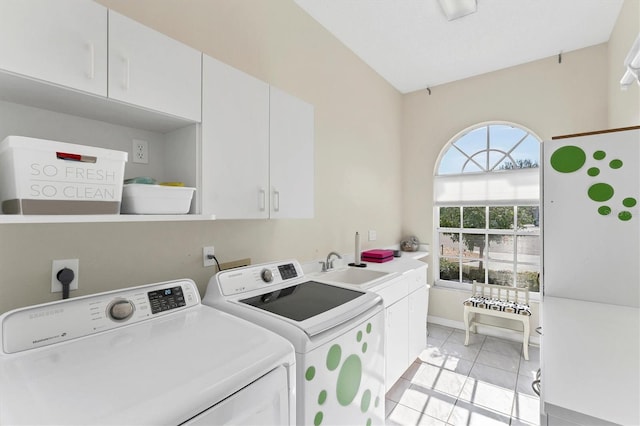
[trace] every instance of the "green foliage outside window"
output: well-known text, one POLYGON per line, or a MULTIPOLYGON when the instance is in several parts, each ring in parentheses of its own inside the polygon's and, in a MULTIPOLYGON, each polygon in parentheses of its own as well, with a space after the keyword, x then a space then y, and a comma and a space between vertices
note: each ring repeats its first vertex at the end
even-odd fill
MULTIPOLYGON (((530 227, 536 228, 538 224, 538 206, 494 206, 488 207, 480 206, 478 207, 440 207, 439 223, 441 228, 452 228, 463 232, 445 232, 441 234, 441 238, 446 237, 455 243, 461 242, 466 249, 458 258, 446 257, 440 257, 440 279, 458 282, 471 282, 475 279, 479 282, 485 282, 485 275, 490 284, 528 288, 535 292, 539 291, 539 279, 538 266, 534 264, 529 267, 535 271, 530 270, 514 273, 513 269, 491 269, 487 271, 484 264, 486 247, 501 244, 505 241, 513 241, 514 236, 506 240, 504 235, 513 235, 513 232, 530 227), (505 230, 506 233, 472 232, 464 232, 467 229, 476 231, 485 230, 505 230)), ((513 263, 514 257, 518 263, 518 256, 526 254, 519 251, 505 258, 498 264, 513 263)), ((530 235, 526 233, 528 239, 538 237, 537 233, 530 235)))

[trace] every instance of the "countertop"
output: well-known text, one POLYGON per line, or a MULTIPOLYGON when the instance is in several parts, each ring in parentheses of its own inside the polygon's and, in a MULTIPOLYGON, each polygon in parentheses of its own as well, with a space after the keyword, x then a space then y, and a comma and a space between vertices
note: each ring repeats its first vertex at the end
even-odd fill
MULTIPOLYGON (((430 252, 420 251, 415 252, 401 252, 401 257, 395 258, 391 261, 382 263, 366 262, 361 262, 366 264, 368 269, 379 271, 402 274, 428 264, 419 260, 428 256, 430 252)), ((320 260, 308 262, 301 265, 305 274, 308 274, 321 271, 320 260)), ((342 255, 343 259, 338 259, 334 258, 334 269, 346 267, 353 261, 354 256, 352 255, 342 255)))
MULTIPOLYGON (((363 269, 388 273, 389 275, 380 279, 376 279, 368 283, 362 284, 351 284, 343 282, 336 282, 336 284, 360 290, 380 291, 396 282, 396 278, 421 268, 428 268, 428 264, 421 260, 418 260, 428 256, 428 252, 402 252, 402 256, 387 262, 382 263, 370 262, 361 262, 367 265, 363 269)), ((321 271, 321 267, 318 261, 310 262, 302 265, 305 274, 312 278, 331 283, 330 274, 333 270, 338 271, 342 269, 349 268, 360 269, 348 266, 349 263, 353 262, 353 257, 343 256, 343 259, 334 259, 334 268, 325 275, 321 271)))

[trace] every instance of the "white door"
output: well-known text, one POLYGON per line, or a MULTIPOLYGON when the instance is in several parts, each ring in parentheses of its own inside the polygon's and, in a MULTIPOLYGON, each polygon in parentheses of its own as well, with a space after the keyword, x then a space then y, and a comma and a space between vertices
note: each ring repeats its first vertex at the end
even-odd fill
POLYGON ((213 214, 220 219, 247 219, 268 218, 269 214, 269 85, 204 54, 203 59, 203 111, 202 134, 202 213, 213 214))
POLYGON ((312 218, 314 214, 314 110, 313 106, 294 97, 272 86, 270 92, 270 165, 271 187, 271 218, 312 218))
POLYGON ((385 382, 387 392, 391 387, 401 376, 407 368, 408 350, 408 341, 409 337, 408 330, 409 325, 407 312, 409 308, 408 298, 405 297, 392 305, 385 309, 386 332, 385 335, 385 363, 386 367, 385 382))
POLYGON ((109 9, 109 98, 199 122, 201 121, 201 66, 202 56, 200 52, 109 9))
POLYGON ((102 96, 107 96, 107 8, 92 1, 82 0, 1 0, 0 5, 0 69, 102 96))

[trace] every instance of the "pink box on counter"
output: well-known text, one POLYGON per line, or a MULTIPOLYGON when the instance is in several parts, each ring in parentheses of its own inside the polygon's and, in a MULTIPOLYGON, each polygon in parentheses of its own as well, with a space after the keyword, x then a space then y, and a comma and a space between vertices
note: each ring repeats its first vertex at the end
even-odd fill
POLYGON ((393 250, 375 249, 364 251, 361 254, 361 259, 367 262, 382 263, 390 261, 394 258, 393 254, 393 250))

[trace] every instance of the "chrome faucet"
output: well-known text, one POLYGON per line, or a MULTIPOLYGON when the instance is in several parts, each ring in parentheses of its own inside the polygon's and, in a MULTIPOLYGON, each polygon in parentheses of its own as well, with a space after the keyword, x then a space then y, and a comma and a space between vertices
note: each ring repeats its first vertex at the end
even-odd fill
POLYGON ((338 253, 334 251, 332 251, 327 255, 326 264, 326 270, 329 270, 333 268, 333 264, 334 260, 330 260, 332 256, 336 256, 337 258, 342 259, 342 256, 338 253))
POLYGON ((326 261, 321 261, 317 262, 322 266, 321 272, 327 272, 328 270, 333 269, 333 264, 334 260, 331 259, 331 256, 336 256, 340 259, 342 259, 342 257, 339 253, 332 251, 327 256, 327 257, 326 261))

